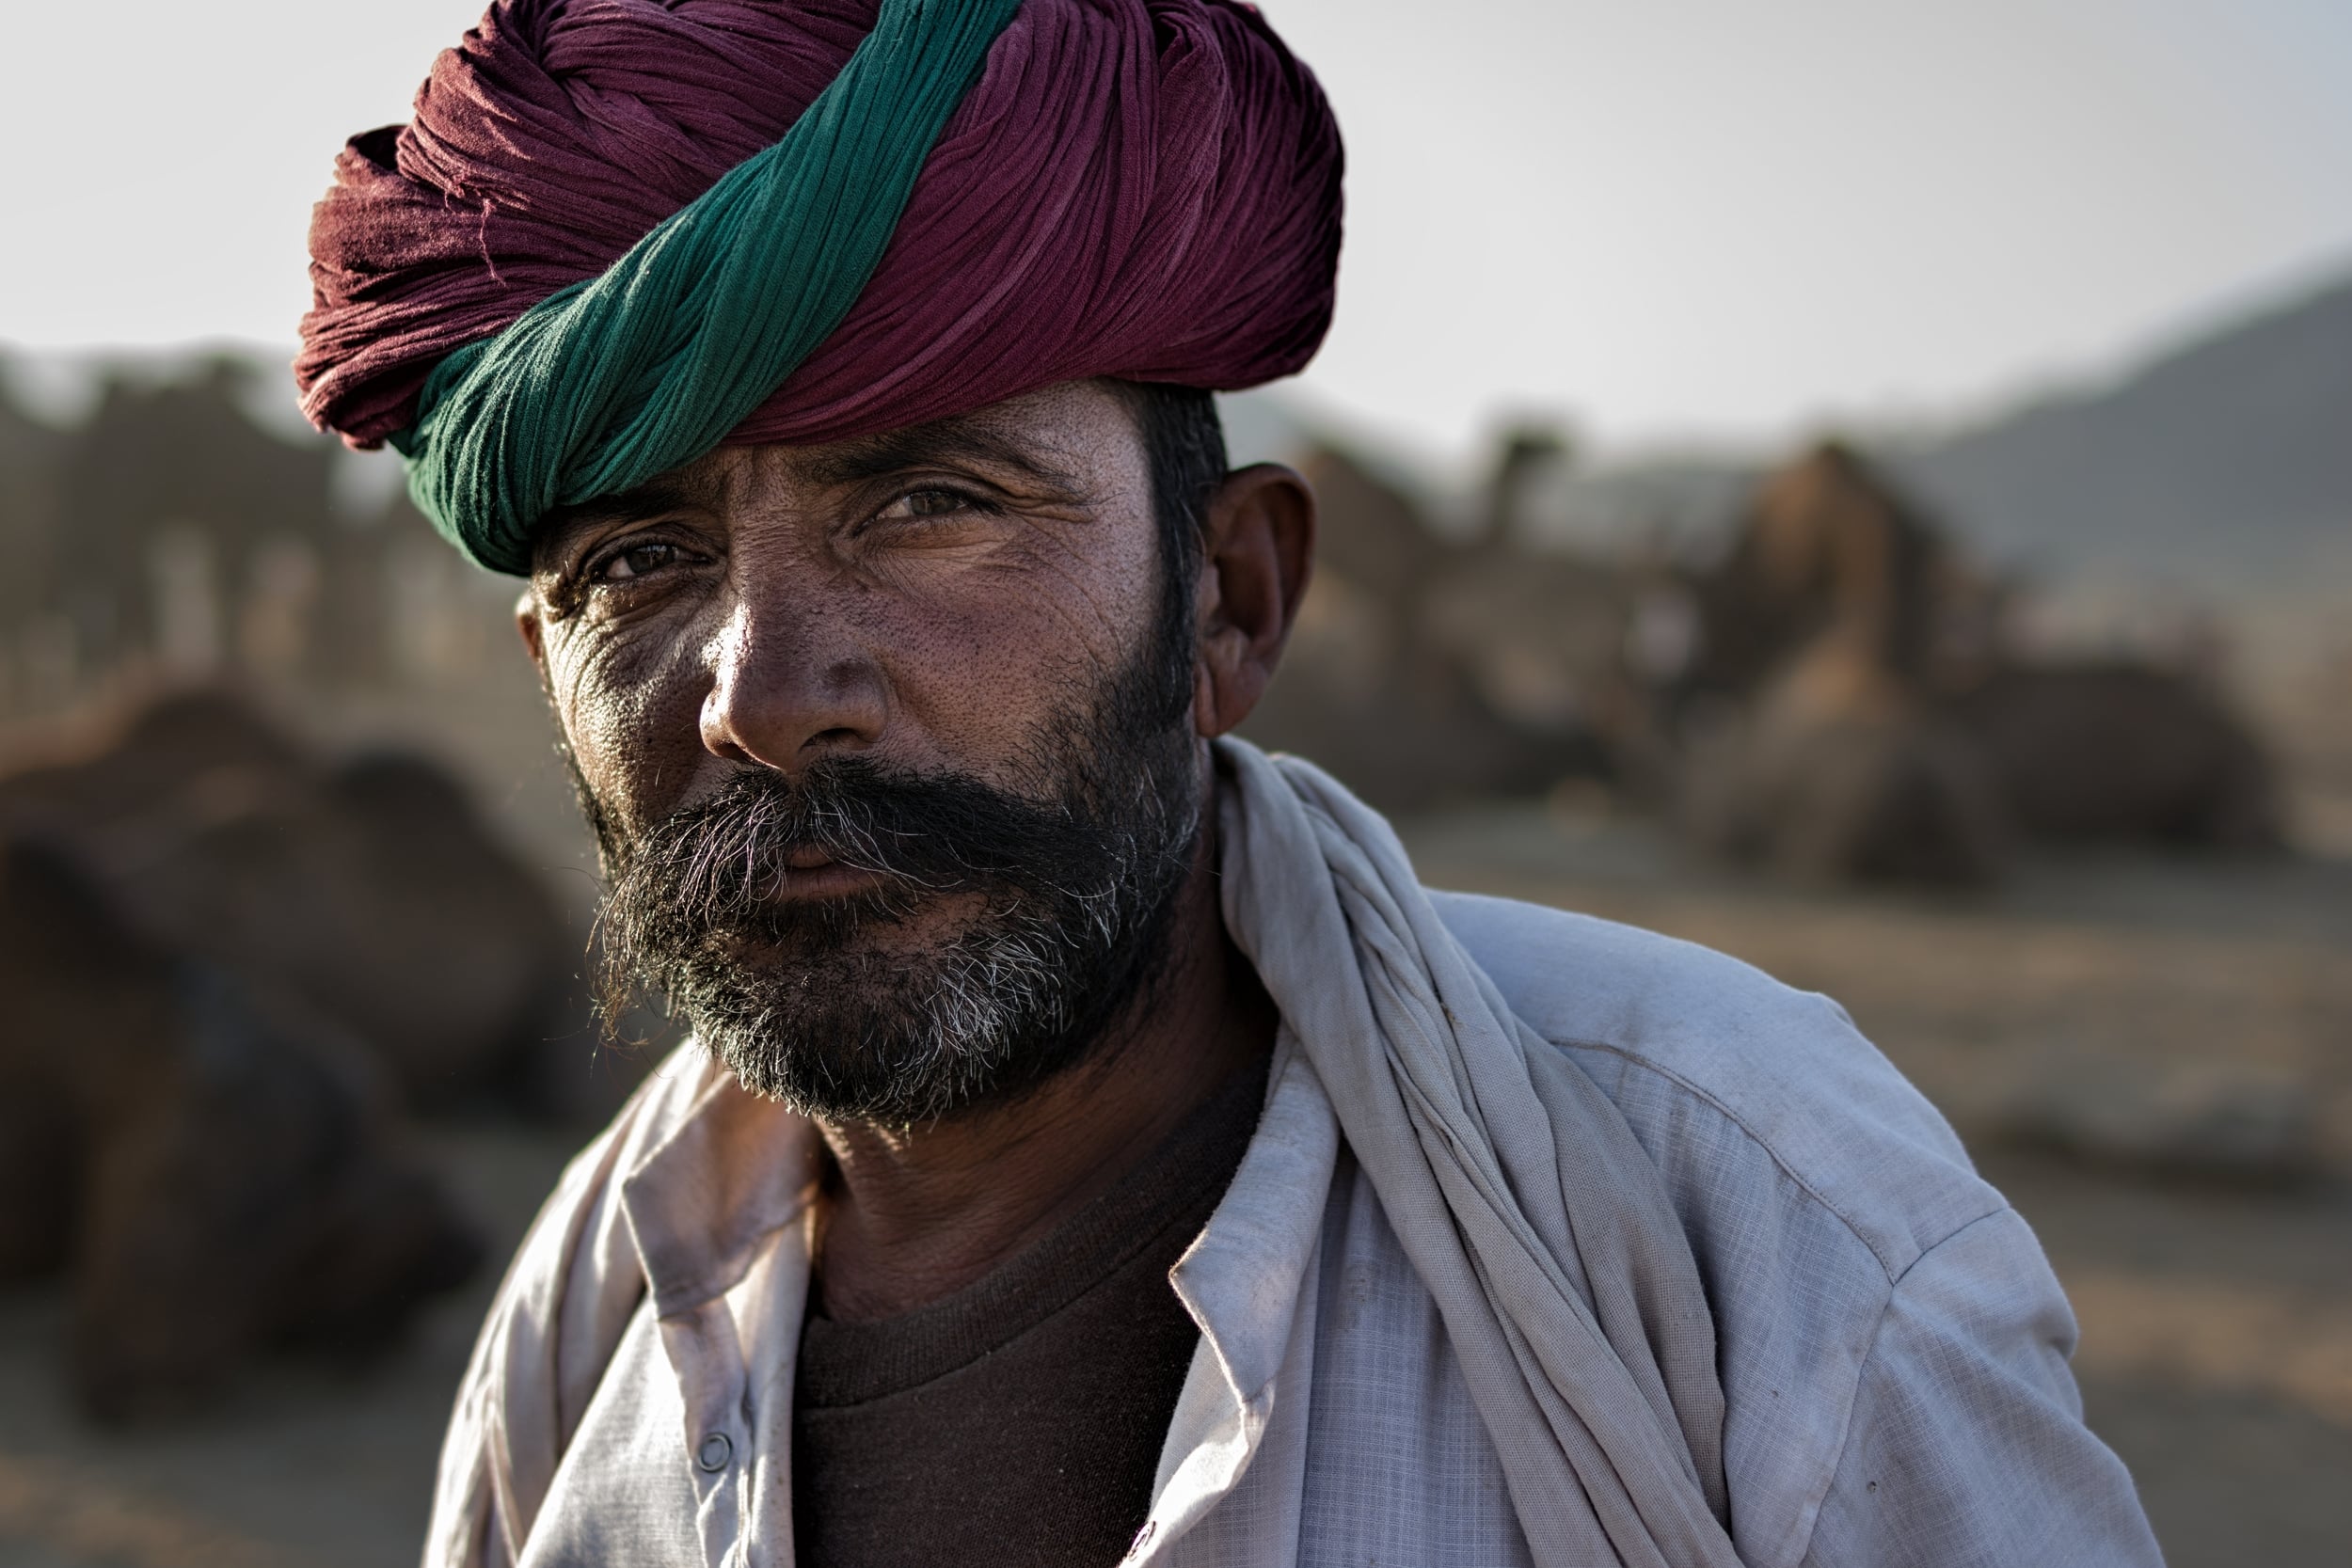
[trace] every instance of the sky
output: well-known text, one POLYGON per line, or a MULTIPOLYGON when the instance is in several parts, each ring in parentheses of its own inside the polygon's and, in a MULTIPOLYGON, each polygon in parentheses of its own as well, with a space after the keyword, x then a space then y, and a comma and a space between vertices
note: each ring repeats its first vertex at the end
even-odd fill
MULTIPOLYGON (((1563 417, 1601 448, 1781 440, 1832 420, 1947 422, 2031 391, 2110 373, 2195 327, 2352 268, 2352 5, 2344 0, 1263 0, 1263 8, 1327 85, 1349 143, 1348 219, 1337 326, 1299 394, 1313 406, 1435 455, 1462 454, 1503 419, 1563 417)), ((400 119, 431 58, 478 15, 481 0, 122 0, 96 7, 13 6, 0 116, 10 243, 0 245, 0 342, 39 350, 176 346, 228 340, 286 351, 307 297, 302 234, 335 150, 349 133, 400 119)))

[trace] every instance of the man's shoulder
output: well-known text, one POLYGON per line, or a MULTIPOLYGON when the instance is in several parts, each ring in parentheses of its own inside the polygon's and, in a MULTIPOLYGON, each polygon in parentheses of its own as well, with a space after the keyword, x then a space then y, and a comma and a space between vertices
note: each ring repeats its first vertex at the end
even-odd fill
POLYGON ((2000 1196, 1976 1175, 1949 1125, 1827 996, 1795 990, 1728 955, 1637 927, 1514 900, 1432 891, 1436 910, 1529 1027, 1569 1053, 1616 1103, 1674 1188, 1684 1213, 1767 1202, 1766 1185, 1827 1211, 1867 1247, 1891 1281, 1937 1242, 2004 1206, 2000 1196))

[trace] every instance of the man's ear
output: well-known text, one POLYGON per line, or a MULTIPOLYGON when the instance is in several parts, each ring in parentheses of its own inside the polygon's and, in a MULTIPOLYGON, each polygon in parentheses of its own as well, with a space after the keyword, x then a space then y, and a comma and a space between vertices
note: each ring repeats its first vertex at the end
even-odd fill
POLYGON ((543 625, 538 595, 534 588, 526 588, 517 598, 515 608, 517 628, 526 648, 540 675, 543 686, 548 682, 543 625))
POLYGON ((1313 492, 1297 473, 1279 465, 1262 464, 1235 470, 1224 479, 1209 507, 1198 610, 1195 710, 1196 731, 1205 737, 1224 734, 1241 723, 1257 705, 1275 672, 1310 576, 1315 530, 1313 492))

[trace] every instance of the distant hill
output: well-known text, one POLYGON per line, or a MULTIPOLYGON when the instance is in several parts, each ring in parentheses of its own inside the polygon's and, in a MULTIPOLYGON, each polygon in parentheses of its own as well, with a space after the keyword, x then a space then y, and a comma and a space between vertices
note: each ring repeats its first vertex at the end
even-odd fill
POLYGON ((2058 579, 2121 577, 2191 582, 2233 594, 2310 587, 2311 572, 2352 583, 2352 277, 2193 341, 2105 388, 2038 402, 1932 446, 1882 446, 1881 454, 1968 539, 1995 560, 2058 579))

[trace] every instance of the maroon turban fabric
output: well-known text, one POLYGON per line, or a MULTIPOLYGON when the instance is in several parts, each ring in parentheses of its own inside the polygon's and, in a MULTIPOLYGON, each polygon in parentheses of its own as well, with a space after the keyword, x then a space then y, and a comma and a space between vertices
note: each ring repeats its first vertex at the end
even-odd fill
MULTIPOLYGON (((1328 327, 1341 229, 1342 141, 1321 88, 1251 7, 1217 0, 1025 0, 931 152, 883 259, 847 319, 729 438, 815 442, 941 418, 1059 381, 1101 375, 1232 390, 1298 371, 1328 327)), ((478 28, 437 60, 408 124, 354 137, 311 223, 313 299, 294 369, 312 421, 370 446, 413 422, 423 378, 451 351, 496 333, 557 289, 601 273, 650 230, 785 131, 841 68, 874 23, 878 0, 497 0, 478 28)))

